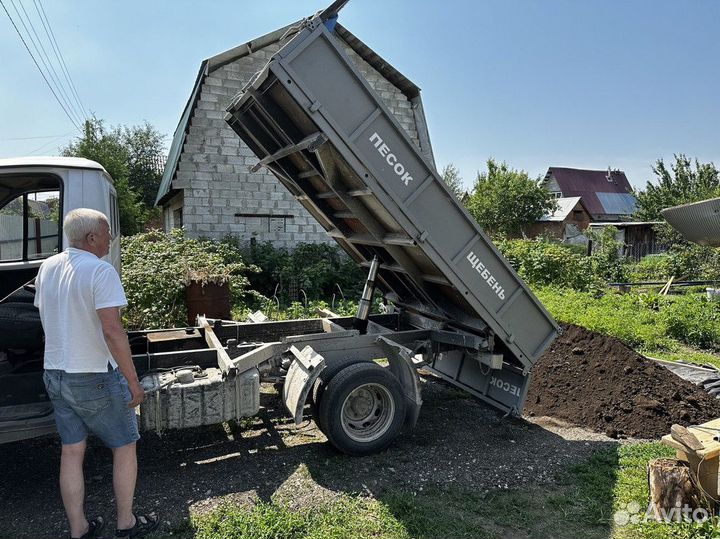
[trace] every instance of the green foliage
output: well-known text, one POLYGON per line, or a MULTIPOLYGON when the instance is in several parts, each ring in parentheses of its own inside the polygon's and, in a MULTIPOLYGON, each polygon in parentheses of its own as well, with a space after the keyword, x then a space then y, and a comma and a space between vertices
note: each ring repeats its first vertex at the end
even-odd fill
POLYGON ((490 234, 519 235, 524 227, 533 223, 556 208, 556 202, 550 193, 539 184, 539 180, 532 180, 525 171, 519 171, 511 168, 505 163, 498 164, 490 158, 487 162, 488 173, 479 173, 467 203, 468 210, 483 228, 490 234))
POLYGON ((158 164, 164 154, 163 136, 147 123, 140 126, 106 128, 103 121, 93 117, 85 123, 83 135, 61 151, 63 156, 83 157, 100 163, 113 178, 117 194, 121 233, 126 236, 141 232, 150 215, 161 176, 158 164))
POLYGON ((519 240, 497 240, 495 244, 522 278, 528 283, 539 286, 552 285, 580 290, 587 290, 595 283, 590 258, 576 254, 561 244, 548 242, 541 240, 519 240))
POLYGON ((275 248, 269 242, 252 246, 242 249, 244 259, 249 263, 260 267, 262 271, 249 277, 252 288, 267 297, 277 296, 280 302, 285 304, 294 299, 305 299, 299 291, 303 290, 308 298, 330 300, 334 295, 337 299, 358 297, 364 283, 365 273, 338 247, 333 245, 301 243, 292 251, 284 248, 275 248), (301 297, 291 297, 290 287, 296 287, 301 297))
POLYGON ((634 217, 639 220, 644 221, 661 220, 660 210, 664 208, 720 196, 720 173, 713 163, 701 164, 697 159, 693 162, 683 154, 677 154, 670 171, 661 158, 653 168, 657 183, 647 182, 645 190, 635 192, 637 200, 637 207, 634 217))
POLYGON ((185 287, 191 279, 203 282, 230 283, 231 303, 238 305, 247 298, 249 284, 246 274, 257 269, 246 265, 239 251, 226 243, 186 238, 182 229, 174 229, 169 236, 158 230, 122 238, 122 279, 129 305, 123 313, 125 324, 131 329, 174 327, 186 325, 187 312, 184 294, 185 287))
POLYGON ((162 169, 164 165, 165 146, 164 145, 165 135, 160 134, 155 128, 146 121, 145 124, 122 128, 122 139, 128 151, 128 180, 132 189, 140 194, 144 204, 148 209, 153 207, 162 177, 162 169))
POLYGON ((603 227, 598 231, 587 230, 586 234, 593 243, 592 261, 593 273, 600 279, 606 282, 626 282, 626 272, 627 274, 625 261, 621 254, 623 244, 616 240, 617 229, 613 226, 603 227))
POLYGON ((720 251, 708 247, 688 243, 675 245, 669 252, 647 256, 635 263, 627 266, 629 282, 658 281, 667 281, 670 277, 674 277, 675 281, 691 280, 712 281, 720 281, 720 251))
POLYGON ((648 350, 675 350, 681 345, 695 346, 720 351, 720 303, 707 300, 703 294, 690 294, 683 296, 660 296, 655 293, 630 293, 626 294, 608 293, 599 296, 594 293, 551 287, 535 289, 536 294, 554 318, 562 322, 571 323, 618 338, 630 346, 648 350))
POLYGON ((627 276, 628 282, 667 281, 670 276, 670 255, 666 253, 656 254, 646 256, 637 262, 627 266, 627 276))
POLYGON ((676 277, 676 280, 720 280, 720 251, 709 247, 688 243, 675 245, 671 250, 669 254, 668 265, 668 275, 676 277))
POLYGON ((441 176, 444 182, 457 198, 457 199, 462 201, 466 197, 466 192, 463 186, 463 182, 458 169, 451 163, 450 163, 444 167, 441 172, 441 176))
POLYGON ((720 302, 710 301, 703 295, 694 296, 681 296, 673 297, 671 301, 664 305, 661 311, 661 324, 665 329, 666 334, 670 337, 687 344, 705 349, 720 349, 720 302))
POLYGON ((270 320, 292 320, 308 318, 318 318, 320 310, 329 310, 340 316, 353 316, 357 313, 358 303, 352 300, 338 300, 333 304, 320 300, 309 301, 306 305, 300 302, 291 302, 288 307, 282 308, 276 300, 257 294, 252 303, 252 307, 247 304, 241 304, 232 309, 232 320, 244 321, 250 313, 260 309, 270 320))

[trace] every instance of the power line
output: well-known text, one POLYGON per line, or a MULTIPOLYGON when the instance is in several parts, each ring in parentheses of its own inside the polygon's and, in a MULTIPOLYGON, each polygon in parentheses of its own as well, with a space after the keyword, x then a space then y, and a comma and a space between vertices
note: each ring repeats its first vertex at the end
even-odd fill
POLYGON ((18 0, 24 14, 41 49, 55 78, 57 86, 61 91, 66 99, 66 103, 72 108, 76 118, 84 120, 86 118, 82 118, 82 114, 78 112, 79 110, 70 98, 69 90, 66 90, 65 86, 56 71, 52 61, 43 44, 43 41, 38 34, 31 19, 24 6, 22 0, 18 0))
POLYGON ((68 133, 53 135, 23 137, 0 138, 0 141, 14 141, 35 140, 46 139, 63 137, 73 135, 73 131, 68 133))
POLYGON ((39 147, 32 151, 27 154, 29 155, 33 155, 42 150, 43 150, 54 143, 60 140, 64 136, 58 136, 48 142, 45 143, 39 147))
POLYGON ((0 4, 3 8, 11 23, 16 31, 22 42, 48 87, 70 121, 78 131, 82 132, 81 128, 71 116, 53 89, 29 48, 12 17, 7 9, 3 0, 0 0, 0 4))
POLYGON ((56 39, 49 20, 46 14, 43 6, 41 0, 33 0, 34 3, 47 34, 50 39, 51 44, 68 81, 73 94, 83 113, 84 118, 87 119, 88 115, 86 110, 80 98, 71 75, 70 74, 59 46, 56 39))
POLYGON ((15 4, 15 0, 9 0, 15 11, 27 35, 42 63, 45 67, 46 72, 54 82, 56 88, 62 96, 65 104, 79 124, 84 123, 71 103, 63 86, 60 81, 36 31, 27 13, 21 0, 18 1, 32 29, 32 33, 28 28, 20 12, 15 4), (37 44, 33 36, 33 34, 37 39, 37 44), (45 60, 47 57, 47 63, 45 60))

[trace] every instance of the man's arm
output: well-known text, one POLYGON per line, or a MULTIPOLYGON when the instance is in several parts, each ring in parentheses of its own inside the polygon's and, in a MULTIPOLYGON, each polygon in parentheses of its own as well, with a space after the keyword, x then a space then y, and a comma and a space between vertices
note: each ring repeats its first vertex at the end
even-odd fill
POLYGON ((118 307, 109 307, 96 310, 101 322, 104 338, 107 345, 121 372, 127 380, 132 396, 132 400, 127 406, 133 408, 142 403, 145 397, 144 390, 140 383, 132 360, 131 353, 126 333, 122 325, 120 315, 120 311, 118 307))

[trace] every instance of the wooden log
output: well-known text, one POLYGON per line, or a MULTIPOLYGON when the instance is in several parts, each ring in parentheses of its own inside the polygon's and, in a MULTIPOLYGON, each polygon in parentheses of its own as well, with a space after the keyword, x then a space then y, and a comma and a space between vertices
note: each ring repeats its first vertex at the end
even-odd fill
POLYGON ((707 508, 706 498, 697 486, 697 481, 687 463, 677 459, 656 459, 648 462, 648 477, 650 500, 649 512, 658 521, 682 521, 684 516, 683 509, 685 509, 685 515, 689 517, 687 509, 693 510, 697 508, 707 508))

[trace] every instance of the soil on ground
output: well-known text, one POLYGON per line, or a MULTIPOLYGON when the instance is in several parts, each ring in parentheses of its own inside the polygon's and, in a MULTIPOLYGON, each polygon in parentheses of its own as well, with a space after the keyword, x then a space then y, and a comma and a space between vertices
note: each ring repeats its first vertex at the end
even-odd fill
POLYGON ((682 379, 665 368, 639 354, 618 340, 574 325, 565 325, 563 333, 540 359, 533 370, 533 378, 526 402, 525 413, 540 416, 550 416, 615 437, 658 438, 669 433, 672 424, 695 425, 720 417, 720 401, 693 384, 682 379))

